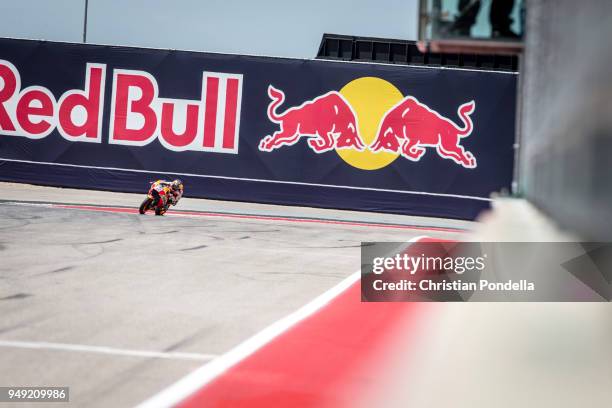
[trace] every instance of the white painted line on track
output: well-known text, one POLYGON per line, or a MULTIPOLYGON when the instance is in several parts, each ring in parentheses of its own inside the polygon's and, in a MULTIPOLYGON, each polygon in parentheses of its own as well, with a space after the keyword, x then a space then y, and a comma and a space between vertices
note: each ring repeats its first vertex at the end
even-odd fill
POLYGON ((223 354, 209 363, 197 369, 158 394, 140 404, 137 408, 169 407, 179 402, 199 389, 233 366, 301 321, 312 315, 330 302, 337 296, 359 280, 361 271, 357 271, 336 285, 296 311, 272 324, 229 351, 223 354))
MULTIPOLYGON (((358 270, 296 311, 272 324, 237 346, 189 374, 159 393, 140 404, 135 408, 165 408, 173 406, 186 398, 259 349, 300 322, 317 312, 360 279, 362 271, 358 270)), ((411 239, 411 243, 427 237, 428 236, 418 236, 411 239)))
POLYGON ((187 360, 210 361, 217 357, 217 355, 209 354, 174 352, 164 352, 140 350, 122 349, 100 346, 95 346, 74 344, 43 342, 0 340, 0 347, 21 348, 28 349, 51 350, 82 352, 105 354, 120 356, 148 358, 174 359, 177 360, 187 360))
POLYGON ((52 204, 48 203, 40 203, 20 202, 16 201, 14 202, 10 201, 6 201, 4 202, 0 202, 0 205, 5 205, 24 206, 45 207, 52 207, 52 204))
MULTIPOLYGON (((448 227, 432 225, 417 225, 402 224, 368 221, 362 221, 346 219, 318 218, 303 217, 267 214, 249 214, 226 212, 216 212, 192 210, 179 210, 164 214, 165 217, 191 218, 214 217, 233 219, 243 219, 261 221, 304 223, 338 226, 378 228, 386 228, 416 230, 435 232, 442 232, 461 233, 468 231, 460 227, 448 227)), ((0 205, 17 206, 30 206, 60 209, 71 209, 102 212, 136 214, 138 209, 131 207, 102 206, 90 204, 38 203, 11 201, 4 202, 0 201, 0 205)))

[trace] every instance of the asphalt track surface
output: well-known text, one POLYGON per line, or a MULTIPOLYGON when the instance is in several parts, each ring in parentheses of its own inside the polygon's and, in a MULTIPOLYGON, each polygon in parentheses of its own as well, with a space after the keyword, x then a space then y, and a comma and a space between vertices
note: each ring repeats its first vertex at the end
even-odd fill
POLYGON ((456 240, 472 223, 457 221, 340 211, 186 199, 164 217, 134 213, 144 195, 49 188, 3 183, 1 187, 10 195, 0 205, 0 386, 70 386, 70 406, 103 407, 124 407, 136 405, 312 300, 359 269, 361 241, 407 241, 421 234, 456 240))
MULTIPOLYGON (((70 403, 52 406, 111 407, 217 406, 272 407, 278 406, 353 407, 551 407, 608 406, 612 396, 612 325, 610 303, 467 303, 463 304, 361 303, 355 272, 359 269, 359 242, 369 240, 406 241, 422 235, 446 239, 479 238, 463 232, 483 225, 458 221, 303 208, 185 199, 165 217, 139 216, 135 209, 144 196, 0 183, 5 195, 0 208, 0 386, 70 386, 70 403)), ((27 407, 41 404, 0 404, 4 406, 27 407)), ((509 229, 498 223, 495 230, 509 229)))

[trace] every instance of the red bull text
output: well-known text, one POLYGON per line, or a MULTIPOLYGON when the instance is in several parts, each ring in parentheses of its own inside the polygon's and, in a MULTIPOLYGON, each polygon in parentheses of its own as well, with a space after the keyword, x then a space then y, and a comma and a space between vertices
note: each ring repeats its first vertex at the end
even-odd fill
MULTIPOLYGON (((157 79, 145 71, 114 69, 113 74, 109 135, 109 144, 136 146, 144 146, 158 139, 166 149, 174 151, 204 151, 237 154, 242 88, 242 75, 216 72, 203 72, 201 82, 197 85, 201 90, 201 99, 194 100, 163 98, 159 96, 157 79)), ((46 138, 55 128, 64 139, 73 142, 102 143, 102 122, 105 94, 106 64, 86 63, 84 90, 76 89, 67 90, 57 99, 49 89, 38 85, 21 88, 20 73, 13 64, 5 60, 0 60, 0 130, 3 134, 38 139, 46 138)))

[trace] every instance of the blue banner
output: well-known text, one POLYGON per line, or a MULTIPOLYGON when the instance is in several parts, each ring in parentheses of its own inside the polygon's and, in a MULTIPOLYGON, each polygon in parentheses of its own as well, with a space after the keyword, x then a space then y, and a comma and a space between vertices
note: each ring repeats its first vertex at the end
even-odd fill
POLYGON ((489 204, 489 193, 510 188, 513 170, 516 74, 455 69, 289 59, 4 39, 0 39, 0 180, 130 192, 145 192, 151 179, 180 177, 185 182, 186 196, 206 198, 472 219, 489 204))

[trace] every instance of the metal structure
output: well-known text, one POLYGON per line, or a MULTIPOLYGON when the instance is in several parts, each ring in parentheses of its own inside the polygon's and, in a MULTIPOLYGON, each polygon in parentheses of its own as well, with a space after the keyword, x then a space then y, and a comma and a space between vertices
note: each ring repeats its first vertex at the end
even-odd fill
POLYGON ((492 32, 490 38, 475 37, 459 34, 453 30, 455 24, 467 10, 475 5, 480 5, 481 0, 473 0, 453 18, 449 13, 443 11, 444 0, 420 0, 419 7, 419 24, 418 33, 419 37, 418 46, 421 52, 448 53, 458 53, 494 55, 519 55, 523 50, 523 44, 520 37, 516 38, 502 37, 494 37, 492 32))
POLYGON ((461 67, 475 69, 509 71, 518 71, 518 56, 498 53, 496 48, 490 48, 488 53, 482 52, 465 52, 459 48, 454 53, 444 52, 432 52, 420 49, 416 41, 350 36, 325 33, 322 38, 316 58, 349 61, 376 62, 398 64, 461 67))
POLYGON ((88 10, 88 0, 85 0, 84 14, 83 31, 83 41, 81 42, 86 43, 87 41, 87 30, 88 10))

